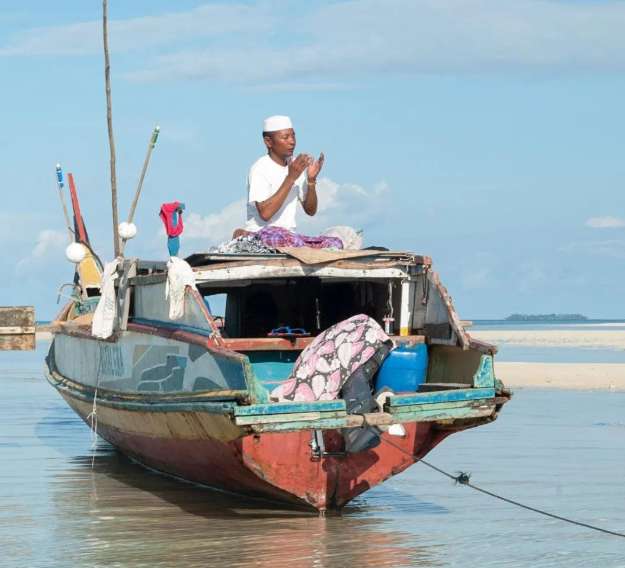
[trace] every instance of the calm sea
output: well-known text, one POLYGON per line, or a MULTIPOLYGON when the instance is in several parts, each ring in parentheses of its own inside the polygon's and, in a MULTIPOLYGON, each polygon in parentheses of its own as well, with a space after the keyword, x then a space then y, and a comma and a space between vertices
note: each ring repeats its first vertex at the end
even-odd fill
MULTIPOLYGON (((41 362, 46 346, 42 343, 36 353, 0 353, 0 567, 43 567, 290 566, 305 567, 506 566, 625 567, 625 540, 538 516, 455 484, 420 463, 356 500, 338 517, 320 518, 187 485, 147 471, 125 459, 102 440, 97 440, 42 377, 41 362)), ((474 483, 502 495, 582 521, 625 533, 625 393, 520 390, 493 424, 451 436, 430 454, 428 460, 451 472, 470 471, 474 483)))

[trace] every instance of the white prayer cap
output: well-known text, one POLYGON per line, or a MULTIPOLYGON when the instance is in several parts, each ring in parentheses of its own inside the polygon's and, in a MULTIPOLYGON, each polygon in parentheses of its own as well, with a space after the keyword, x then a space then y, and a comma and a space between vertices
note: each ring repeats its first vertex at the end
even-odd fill
POLYGON ((293 127, 290 117, 281 115, 276 115, 268 117, 264 120, 263 127, 263 132, 273 132, 281 130, 294 128, 293 127))

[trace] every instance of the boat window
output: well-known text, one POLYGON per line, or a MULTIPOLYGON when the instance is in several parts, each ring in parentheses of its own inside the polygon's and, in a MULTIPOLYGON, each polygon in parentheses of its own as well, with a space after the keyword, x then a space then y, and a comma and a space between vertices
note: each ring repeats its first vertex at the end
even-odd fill
MULTIPOLYGON (((170 322, 169 315, 169 303, 165 298, 165 282, 134 287, 132 307, 131 313, 133 320, 139 322, 143 320, 151 322, 170 322)), ((176 321, 177 324, 187 325, 195 328, 211 330, 210 323, 202 309, 201 305, 194 299, 190 299, 188 291, 184 305, 184 313, 182 318, 176 321)))

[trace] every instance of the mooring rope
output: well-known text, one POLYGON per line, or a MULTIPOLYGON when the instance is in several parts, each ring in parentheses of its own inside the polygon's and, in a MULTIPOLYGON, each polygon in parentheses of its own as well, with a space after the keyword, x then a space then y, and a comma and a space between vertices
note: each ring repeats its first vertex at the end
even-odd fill
MULTIPOLYGON (((625 538, 625 533, 620 533, 578 521, 542 510, 499 495, 475 485, 470 482, 471 473, 461 472, 457 475, 451 474, 423 459, 418 459, 417 461, 453 480, 457 484, 464 485, 484 494, 527 510, 575 525, 611 535, 625 538)), ((414 459, 416 459, 412 453, 405 450, 387 439, 382 438, 383 441, 414 459)))
POLYGON ((94 469, 98 435, 97 431, 98 427, 97 404, 97 399, 100 376, 101 361, 98 361, 96 375, 96 383, 95 387, 91 413, 86 417, 90 422, 92 433, 92 442, 91 446, 92 454, 92 458, 91 469, 94 469))

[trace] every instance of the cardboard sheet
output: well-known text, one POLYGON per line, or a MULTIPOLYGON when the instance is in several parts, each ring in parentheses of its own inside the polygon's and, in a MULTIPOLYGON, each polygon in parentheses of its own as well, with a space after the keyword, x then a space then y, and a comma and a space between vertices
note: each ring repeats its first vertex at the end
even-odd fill
POLYGON ((370 250, 340 250, 336 251, 324 249, 318 249, 307 247, 281 247, 277 249, 280 253, 286 254, 296 259, 305 264, 319 264, 361 257, 368 257, 377 256, 384 253, 380 251, 370 250))

